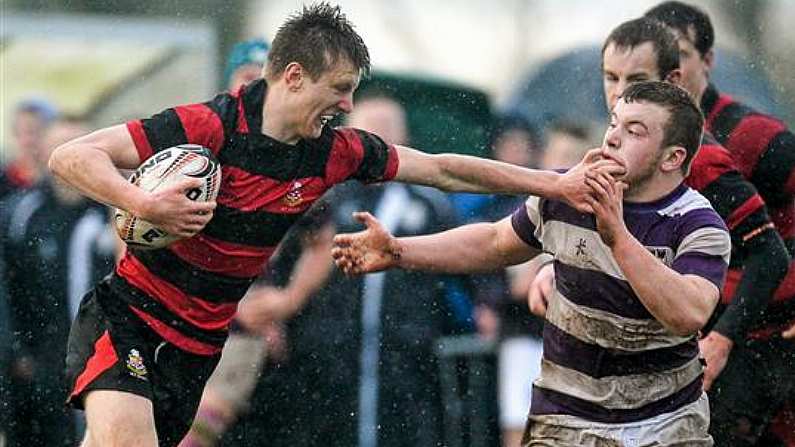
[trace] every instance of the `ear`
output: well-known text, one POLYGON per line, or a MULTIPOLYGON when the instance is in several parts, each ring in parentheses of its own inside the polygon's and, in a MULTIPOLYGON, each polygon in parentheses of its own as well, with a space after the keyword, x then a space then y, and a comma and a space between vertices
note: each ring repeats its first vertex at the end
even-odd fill
POLYGON ((680 68, 676 68, 667 74, 664 80, 665 81, 678 86, 682 87, 682 72, 680 68))
POLYGON ((674 171, 681 170, 687 156, 687 152, 685 148, 681 146, 669 146, 663 150, 663 155, 661 158, 660 169, 666 173, 674 171))
POLYGON ((709 71, 710 73, 714 67, 715 59, 715 54, 713 49, 710 49, 704 54, 703 59, 706 66, 709 71))
POLYGON ((303 85, 303 82, 306 76, 306 73, 301 64, 297 62, 290 62, 285 68, 282 77, 289 90, 294 91, 300 90, 303 85))

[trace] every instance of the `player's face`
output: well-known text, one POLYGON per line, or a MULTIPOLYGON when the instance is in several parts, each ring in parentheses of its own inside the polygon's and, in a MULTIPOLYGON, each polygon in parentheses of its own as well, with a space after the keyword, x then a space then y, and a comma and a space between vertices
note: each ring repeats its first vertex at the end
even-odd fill
POLYGON ((629 194, 643 186, 658 170, 662 154, 661 146, 664 138, 664 128, 669 116, 669 112, 659 105, 642 102, 626 103, 623 99, 618 101, 616 105, 611 111, 609 125, 605 135, 603 146, 609 150, 613 156, 623 159, 626 163, 627 173, 624 179, 629 183, 629 194))
POLYGON ((703 90, 707 85, 709 73, 709 65, 705 59, 696 48, 694 44, 695 38, 695 31, 691 28, 690 32, 686 36, 676 31, 679 50, 681 77, 681 86, 697 98, 701 95, 703 90))
POLYGON ((33 113, 27 112, 19 112, 14 119, 13 128, 13 135, 16 141, 17 149, 21 157, 26 157, 44 167, 49 154, 44 153, 43 140, 45 132, 45 124, 39 116, 33 113))
POLYGON ((613 42, 605 49, 602 60, 602 75, 605 98, 609 109, 614 109, 619 97, 630 84, 635 82, 660 80, 656 54, 652 42, 646 42, 633 48, 617 47, 613 42))
POLYGON ((353 94, 359 84, 360 78, 360 73, 349 60, 343 59, 320 75, 316 79, 306 76, 300 103, 302 129, 298 132, 302 138, 316 138, 320 136, 323 126, 340 113, 349 114, 353 109, 353 94))

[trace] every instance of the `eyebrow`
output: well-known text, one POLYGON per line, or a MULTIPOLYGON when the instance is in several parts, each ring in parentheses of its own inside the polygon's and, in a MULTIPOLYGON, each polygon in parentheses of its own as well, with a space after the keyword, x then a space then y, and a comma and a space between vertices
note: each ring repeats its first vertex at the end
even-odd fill
POLYGON ((632 73, 626 77, 628 80, 639 79, 643 78, 644 79, 648 79, 652 77, 650 74, 643 72, 634 72, 636 73, 632 73))
POLYGON ((627 126, 631 126, 636 124, 641 126, 648 134, 649 130, 645 123, 641 121, 636 119, 637 120, 632 120, 627 123, 627 126))
MULTIPOLYGON (((636 124, 641 126, 647 133, 649 132, 649 128, 648 127, 645 123, 640 120, 636 119, 635 119, 628 122, 627 126, 635 125, 636 124)), ((617 115, 614 111, 610 111, 609 116, 609 121, 611 122, 618 119, 617 115)))

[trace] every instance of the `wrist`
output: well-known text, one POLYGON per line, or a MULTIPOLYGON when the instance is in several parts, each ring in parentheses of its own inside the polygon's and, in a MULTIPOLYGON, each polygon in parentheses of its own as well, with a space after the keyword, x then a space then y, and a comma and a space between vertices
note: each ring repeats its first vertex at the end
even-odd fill
POLYGON ((731 351, 734 345, 734 341, 730 337, 725 335, 721 333, 714 329, 709 335, 714 341, 718 343, 721 349, 727 353, 731 351))
POLYGON ((293 311, 297 311, 304 297, 309 294, 300 291, 294 288, 287 287, 282 290, 284 297, 285 302, 286 300, 288 310, 292 312, 293 311))
POLYGON ((399 239, 394 237, 390 237, 387 250, 387 254, 389 258, 389 267, 405 268, 405 260, 404 256, 405 250, 405 244, 399 239))
POLYGON ((611 239, 612 243, 606 243, 611 249, 615 255, 617 255, 631 249, 634 244, 634 240, 628 232, 622 229, 622 231, 618 231, 614 233, 611 239))
POLYGON ((129 203, 127 211, 136 216, 147 221, 152 205, 151 194, 137 187, 132 187, 130 194, 126 197, 129 197, 129 203))
POLYGON ((538 171, 541 172, 546 172, 550 175, 549 179, 545 179, 545 181, 540 182, 540 190, 538 196, 553 200, 561 201, 565 201, 565 195, 563 191, 564 186, 563 185, 564 174, 552 171, 538 171))

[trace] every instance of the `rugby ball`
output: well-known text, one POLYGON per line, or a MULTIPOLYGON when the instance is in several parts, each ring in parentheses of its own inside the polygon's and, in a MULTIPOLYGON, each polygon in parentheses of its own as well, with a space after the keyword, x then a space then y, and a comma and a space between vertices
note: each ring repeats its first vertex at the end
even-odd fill
MULTIPOLYGON (((188 176, 203 179, 202 187, 189 190, 186 195, 189 199, 197 201, 210 201, 217 197, 221 181, 221 166, 210 150, 199 145, 183 144, 156 153, 141 164, 129 179, 131 183, 149 192, 154 192, 188 176)), ((128 246, 146 249, 156 249, 165 247, 181 238, 158 228, 149 222, 124 210, 116 208, 114 215, 115 226, 119 236, 128 246)))

